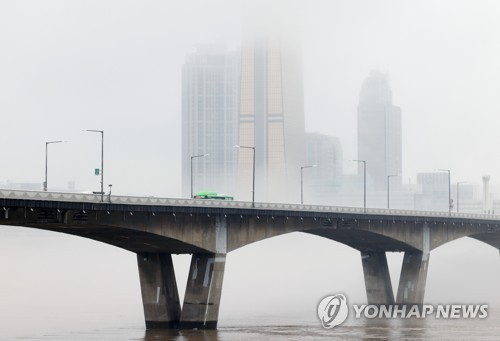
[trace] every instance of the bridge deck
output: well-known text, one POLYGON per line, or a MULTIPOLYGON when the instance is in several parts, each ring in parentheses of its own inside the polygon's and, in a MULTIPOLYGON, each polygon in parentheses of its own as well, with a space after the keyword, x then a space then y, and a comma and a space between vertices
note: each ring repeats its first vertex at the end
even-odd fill
POLYGON ((5 210, 8 206, 35 208, 56 208, 90 210, 105 210, 139 212, 222 213, 236 214, 281 215, 286 213, 292 216, 301 216, 308 217, 315 216, 322 217, 329 216, 333 213, 339 213, 344 215, 364 217, 389 216, 396 220, 423 221, 431 220, 436 221, 450 221, 454 222, 487 221, 500 222, 500 215, 469 213, 463 213, 432 211, 402 210, 396 209, 367 208, 334 206, 320 205, 308 205, 277 203, 266 203, 256 202, 252 208, 252 202, 236 201, 169 198, 124 196, 106 195, 102 203, 100 195, 80 193, 46 192, 36 191, 0 190, 0 205, 5 210))

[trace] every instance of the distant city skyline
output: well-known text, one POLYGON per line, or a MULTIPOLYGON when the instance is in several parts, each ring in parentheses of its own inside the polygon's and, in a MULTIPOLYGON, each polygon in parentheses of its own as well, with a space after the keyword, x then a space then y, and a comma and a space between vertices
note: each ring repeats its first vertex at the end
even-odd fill
MULTIPOLYGON (((223 41, 231 46, 240 45, 243 18, 281 17, 293 19, 293 27, 301 27, 304 47, 306 130, 338 137, 343 145, 345 174, 352 174, 357 166, 349 160, 357 158, 356 111, 360 85, 370 70, 377 67, 390 73, 395 102, 404 109, 404 158, 402 182, 416 184, 416 173, 444 167, 452 169, 452 182, 468 181, 480 188, 482 174, 491 174, 491 192, 497 193, 498 160, 493 156, 496 137, 494 120, 499 103, 494 80, 498 75, 495 34, 498 30, 494 6, 478 6, 459 0, 455 8, 458 15, 444 19, 450 25, 443 25, 442 6, 423 2, 420 7, 367 5, 371 10, 364 14, 355 6, 323 3, 317 7, 305 6, 250 5, 242 11, 240 6, 230 6, 227 13, 215 13, 210 5, 199 2, 198 7, 218 18, 217 25, 203 14, 186 9, 192 26, 184 25, 186 19, 178 7, 166 4, 154 13, 151 9, 130 5, 137 20, 147 13, 149 26, 127 27, 127 16, 99 17, 89 8, 82 8, 78 18, 60 18, 64 29, 37 16, 42 7, 20 8, 14 14, 7 5, 5 13, 13 13, 14 21, 5 15, 4 22, 16 40, 6 40, 5 69, 3 85, 5 121, 5 141, 16 143, 16 148, 4 149, 3 179, 19 183, 41 182, 43 164, 41 147, 47 139, 66 139, 74 141, 51 154, 53 186, 63 189, 68 181, 75 180, 82 190, 96 190, 97 179, 92 172, 99 162, 97 141, 89 138, 74 138, 73 131, 92 126, 107 131, 106 176, 117 194, 149 194, 159 196, 182 196, 181 137, 180 65, 196 43, 223 41), (82 33, 77 24, 81 19, 94 20, 97 25, 82 33), (428 22, 424 30, 415 32, 423 17, 428 22), (459 29, 462 17, 474 25, 459 29), (17 23, 22 21, 28 30, 22 30, 17 23), (471 43, 483 53, 481 59, 471 43), (120 113, 119 126, 113 119, 120 113), (45 60, 44 68, 38 67, 41 60, 45 60), (20 18, 19 13, 27 13, 28 17, 20 18), (110 39, 119 45, 109 45, 110 39), (72 40, 75 44, 61 44, 72 40)), ((245 194, 249 198, 251 184, 246 181, 245 194)))

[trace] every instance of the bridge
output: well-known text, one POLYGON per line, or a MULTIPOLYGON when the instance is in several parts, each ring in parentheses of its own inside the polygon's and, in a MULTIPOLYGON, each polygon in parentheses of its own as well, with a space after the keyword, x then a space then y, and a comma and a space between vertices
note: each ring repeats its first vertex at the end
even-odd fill
POLYGON ((251 243, 287 233, 300 232, 312 234, 340 242, 360 251, 368 304, 423 304, 430 251, 453 240, 468 236, 500 249, 500 216, 478 214, 382 209, 267 203, 256 203, 215 200, 178 199, 147 197, 101 196, 86 194, 0 190, 0 225, 21 226, 64 233, 96 240, 134 252, 137 256, 146 328, 216 329, 217 325, 226 258, 228 253, 251 243), (192 254, 184 301, 181 308, 171 254, 192 254), (386 255, 388 251, 405 252, 396 298, 393 293, 386 255))

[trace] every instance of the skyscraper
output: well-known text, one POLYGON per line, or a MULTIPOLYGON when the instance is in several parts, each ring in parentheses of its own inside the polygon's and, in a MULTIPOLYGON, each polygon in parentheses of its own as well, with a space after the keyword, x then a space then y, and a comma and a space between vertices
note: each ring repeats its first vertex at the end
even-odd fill
POLYGON ((343 175, 343 154, 341 142, 337 137, 316 133, 306 133, 306 149, 307 165, 316 165, 317 167, 304 171, 304 184, 303 184, 306 200, 304 201, 319 204, 337 204, 336 199, 339 193, 343 175))
POLYGON ((197 155, 210 154, 209 156, 193 159, 193 182, 194 192, 201 190, 210 190, 230 194, 234 192, 234 181, 236 177, 236 154, 233 147, 238 141, 240 52, 228 52, 223 46, 215 45, 198 46, 197 51, 188 56, 182 70, 182 184, 184 196, 190 196, 190 180, 191 156, 197 155))
MULTIPOLYGON (((366 166, 367 176, 372 185, 375 190, 383 190, 386 188, 388 175, 401 175, 402 171, 402 135, 401 112, 400 108, 392 104, 392 95, 387 75, 381 73, 373 70, 369 77, 364 81, 360 95, 358 110, 358 158, 366 161, 366 166)), ((391 179, 391 186, 401 186, 401 176, 391 179)))
POLYGON ((322 186, 332 185, 333 184, 340 181, 343 174, 343 156, 342 147, 340 141, 337 137, 316 133, 306 133, 306 145, 307 165, 317 165, 316 168, 309 171, 310 176, 315 184, 322 186))
MULTIPOLYGON (((242 50, 240 110, 239 123, 239 145, 255 147, 256 177, 256 201, 279 201, 289 200, 299 194, 299 186, 300 167, 305 161, 304 123, 303 102, 302 72, 300 51, 277 35, 266 34, 265 37, 245 39, 242 50)), ((252 174, 252 151, 239 149, 238 185, 242 199, 250 198, 250 193, 252 174)))

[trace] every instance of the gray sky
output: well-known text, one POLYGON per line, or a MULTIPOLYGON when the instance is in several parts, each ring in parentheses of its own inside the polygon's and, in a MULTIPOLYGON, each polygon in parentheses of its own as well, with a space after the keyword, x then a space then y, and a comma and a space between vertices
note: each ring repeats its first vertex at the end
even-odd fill
MULTIPOLYGON (((68 181, 75 180, 80 189, 95 190, 100 180, 93 175, 93 169, 99 166, 99 136, 88 133, 81 133, 81 129, 105 129, 105 183, 113 183, 115 192, 170 196, 180 196, 180 69, 186 55, 199 43, 224 42, 230 47, 239 46, 243 14, 261 20, 262 4, 218 0, 214 1, 106 1, 3 1, 0 5, 0 109, 3 127, 0 141, 4 146, 0 179, 18 182, 42 182, 44 174, 44 141, 61 139, 72 141, 65 145, 50 146, 49 185, 64 187, 68 181)), ((303 32, 306 129, 339 136, 343 145, 346 171, 354 171, 355 165, 348 161, 356 157, 356 108, 361 84, 373 67, 390 73, 394 104, 403 107, 403 155, 404 179, 415 178, 415 172, 446 168, 452 169, 452 180, 479 182, 482 174, 491 174, 493 185, 500 170, 500 159, 495 157, 497 115, 500 111, 500 97, 496 95, 500 80, 500 24, 500 4, 494 1, 315 1, 273 1, 271 13, 279 12, 303 32)))
MULTIPOLYGON (((180 69, 186 55, 201 43, 224 42, 230 47, 239 46, 243 18, 252 17, 259 21, 267 7, 280 18, 289 18, 302 32, 306 130, 335 135, 341 138, 347 171, 354 172, 355 165, 348 161, 356 157, 356 108, 361 84, 374 67, 390 74, 394 105, 402 107, 403 131, 404 179, 415 178, 416 172, 445 168, 452 169, 452 180, 478 182, 482 174, 492 174, 492 184, 499 183, 498 130, 500 107, 500 3, 496 1, 328 1, 251 2, 222 0, 210 1, 21 1, 5 0, 0 2, 0 117, 2 154, 0 181, 43 182, 45 141, 63 139, 71 143, 50 146, 49 186, 65 187, 68 181, 75 180, 80 189, 98 190, 100 179, 92 174, 100 162, 99 135, 80 132, 85 129, 105 129, 105 184, 112 183, 114 193, 176 197, 180 195, 180 69)), ((229 255, 221 316, 229 316, 251 312, 266 314, 278 310, 308 309, 303 302, 315 303, 323 296, 333 292, 351 290, 352 299, 364 301, 361 262, 357 252, 339 244, 309 236, 290 235, 249 246, 229 255), (281 283, 282 289, 270 300, 266 282, 281 283)), ((39 290, 30 311, 35 314, 51 303, 51 288, 61 283, 75 304, 60 300, 53 313, 85 303, 82 314, 93 309, 91 291, 103 302, 103 314, 112 315, 113 304, 132 312, 129 318, 142 318, 136 264, 132 254, 93 242, 52 235, 43 237, 46 244, 39 244, 38 234, 28 231, 21 235, 11 232, 2 234, 1 259, 10 258, 16 252, 18 259, 16 266, 3 268, 2 278, 13 275, 13 280, 1 283, 6 306, 17 310, 18 297, 8 295, 9 289, 19 289, 18 295, 32 292, 30 271, 19 270, 47 269, 37 275, 39 290), (100 282, 94 281, 97 275, 114 271, 100 282), (69 265, 73 260, 85 265, 76 270, 69 265), (81 294, 82 283, 89 289, 81 294), (41 264, 30 263, 35 257, 41 264)), ((497 300, 496 289, 500 280, 498 251, 473 241, 458 241, 454 246, 444 246, 431 254, 427 298, 435 302, 445 298, 456 302, 465 288, 480 288, 467 296, 478 301, 497 300), (464 284, 455 291, 448 289, 455 283, 464 284)), ((390 258, 395 269, 401 256, 390 258)))

